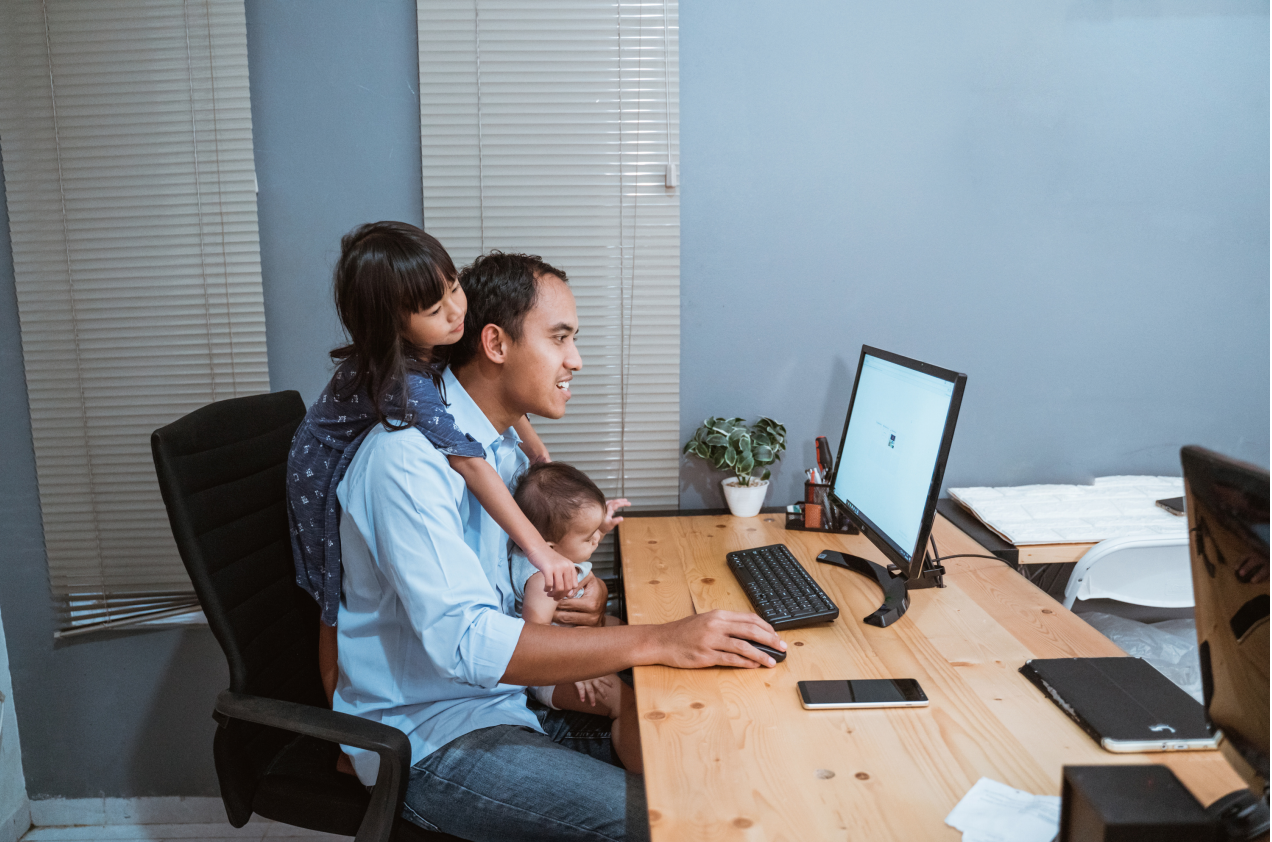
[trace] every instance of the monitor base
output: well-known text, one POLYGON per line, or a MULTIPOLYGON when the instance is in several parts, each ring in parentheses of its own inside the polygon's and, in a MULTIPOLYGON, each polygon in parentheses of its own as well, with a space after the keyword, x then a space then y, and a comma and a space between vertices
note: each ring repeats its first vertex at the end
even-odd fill
POLYGON ((884 566, 861 557, 827 549, 822 551, 817 557, 817 561, 857 572, 875 580, 883 590, 884 598, 883 604, 874 612, 862 619, 867 624, 882 628, 886 627, 897 621, 905 613, 909 606, 906 578, 900 575, 894 575, 884 566))

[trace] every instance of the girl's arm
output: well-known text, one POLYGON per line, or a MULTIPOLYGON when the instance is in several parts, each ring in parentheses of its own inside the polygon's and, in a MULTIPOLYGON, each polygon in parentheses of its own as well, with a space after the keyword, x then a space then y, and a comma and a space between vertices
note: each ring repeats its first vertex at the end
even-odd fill
POLYGON ((544 573, 536 572, 527 581, 525 585, 521 618, 526 622, 541 625, 551 625, 558 601, 546 593, 544 586, 544 573))
POLYGON ((447 456, 449 464, 464 480, 483 507, 525 553, 533 565, 542 573, 547 591, 555 598, 564 598, 578 589, 576 566, 548 545, 518 507, 496 470, 481 457, 447 456))
POLYGON ((520 419, 514 423, 513 428, 521 439, 521 448, 530 460, 531 464, 551 462, 551 460, 547 447, 532 426, 527 415, 522 415, 520 419))

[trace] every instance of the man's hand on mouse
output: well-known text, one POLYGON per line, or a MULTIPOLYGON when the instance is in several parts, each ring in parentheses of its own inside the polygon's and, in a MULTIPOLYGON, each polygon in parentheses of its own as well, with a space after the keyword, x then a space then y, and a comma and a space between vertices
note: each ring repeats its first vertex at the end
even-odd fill
POLYGON ((786 644, 777 635, 769 624, 754 614, 719 610, 714 610, 657 627, 660 641, 658 656, 653 662, 680 668, 700 668, 714 666, 730 666, 748 668, 776 665, 772 658, 749 645, 748 640, 755 640, 782 651, 786 651, 786 644))

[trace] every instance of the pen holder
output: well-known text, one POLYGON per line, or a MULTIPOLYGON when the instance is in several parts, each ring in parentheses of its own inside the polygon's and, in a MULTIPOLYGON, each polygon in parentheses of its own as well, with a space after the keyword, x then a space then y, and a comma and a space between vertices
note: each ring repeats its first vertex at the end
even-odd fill
POLYGON ((842 534, 857 534, 858 530, 847 517, 837 512, 829 499, 829 483, 805 482, 805 499, 787 507, 786 530, 826 532, 842 534))
POLYGON ((805 528, 812 529, 828 528, 824 524, 827 519, 826 504, 829 491, 829 483, 817 483, 807 480, 804 484, 804 497, 803 516, 805 528))

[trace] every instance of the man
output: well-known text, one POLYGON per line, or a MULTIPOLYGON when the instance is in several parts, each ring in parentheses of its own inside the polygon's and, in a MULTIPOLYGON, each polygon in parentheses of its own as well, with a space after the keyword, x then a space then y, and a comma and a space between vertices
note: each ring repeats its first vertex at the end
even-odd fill
MULTIPOLYGON (((340 676, 334 708, 392 725, 409 735, 413 762, 404 815, 421 826, 474 840, 520 838, 607 840, 648 838, 643 782, 612 763, 604 719, 526 706, 525 686, 569 683, 652 663, 688 668, 722 665, 752 667, 774 663, 745 640, 786 648, 770 627, 755 615, 716 611, 664 625, 572 628, 525 624, 514 613, 505 536, 425 437, 414 429, 389 432, 379 425, 367 436, 339 487, 344 593, 338 620, 340 676)), ((578 327, 574 300, 563 273, 532 256, 493 254, 480 258, 460 275, 469 303, 464 339, 457 344, 444 380, 449 409, 460 429, 486 447, 487 458, 509 485, 526 463, 512 425, 526 413, 552 418, 564 416, 571 379, 583 364, 574 343, 578 327)), ((563 621, 597 626, 604 599, 603 586, 590 576, 584 584, 591 598, 564 604, 563 621)), ((351 751, 359 779, 373 784, 379 759, 373 753, 351 751)))

